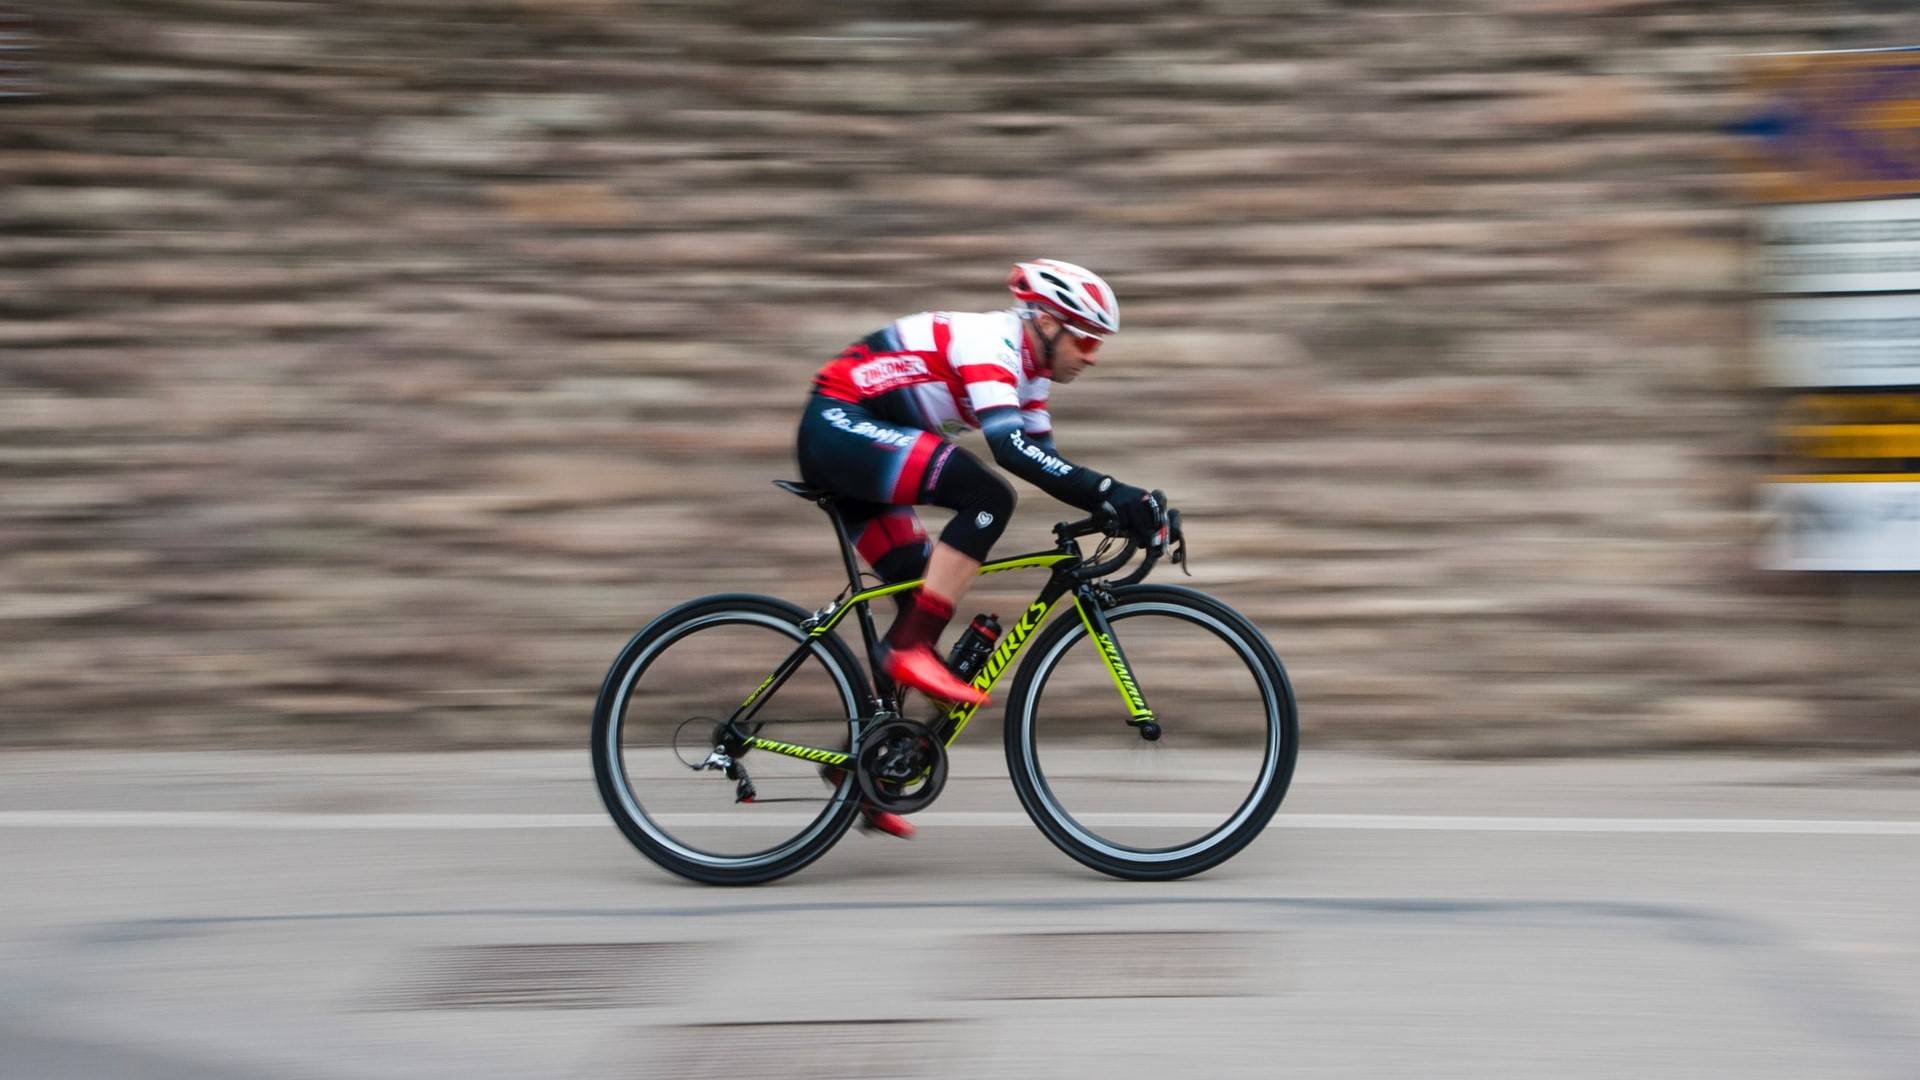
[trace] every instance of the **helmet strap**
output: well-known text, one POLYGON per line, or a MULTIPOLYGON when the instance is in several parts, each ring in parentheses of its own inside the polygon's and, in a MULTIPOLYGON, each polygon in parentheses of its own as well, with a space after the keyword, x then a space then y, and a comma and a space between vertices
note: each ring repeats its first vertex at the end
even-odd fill
MULTIPOLYGON (((1041 354, 1047 373, 1051 378, 1055 359, 1057 342, 1067 333, 1065 325, 1056 318, 1056 331, 1050 336, 1043 335, 1034 324, 1034 336, 1041 342, 1041 354)), ((1020 313, 1022 319, 1030 324, 1034 323, 1035 317, 1041 310, 1029 301, 1020 313)))
POLYGON ((1052 336, 1043 338, 1043 353, 1050 378, 1054 367, 1057 342, 1067 333, 1063 325, 1056 330, 1052 336))

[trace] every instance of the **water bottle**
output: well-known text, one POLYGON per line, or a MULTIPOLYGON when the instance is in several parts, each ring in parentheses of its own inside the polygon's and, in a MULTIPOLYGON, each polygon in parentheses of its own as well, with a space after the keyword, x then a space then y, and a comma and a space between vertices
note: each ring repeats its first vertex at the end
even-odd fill
POLYGON ((947 662, 949 669, 963 681, 969 681, 984 660, 991 652, 1001 633, 1001 626, 994 614, 977 614, 952 647, 947 662))

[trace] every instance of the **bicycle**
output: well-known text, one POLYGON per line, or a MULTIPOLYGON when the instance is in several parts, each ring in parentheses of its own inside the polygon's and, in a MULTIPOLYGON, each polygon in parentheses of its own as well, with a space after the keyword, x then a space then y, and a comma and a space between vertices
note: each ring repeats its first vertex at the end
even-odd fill
MULTIPOLYGON (((925 809, 945 787, 951 747, 978 710, 939 703, 927 723, 906 718, 906 693, 880 671, 871 602, 918 586, 918 580, 866 588, 847 530, 828 493, 786 480, 775 486, 820 505, 833 524, 848 578, 847 589, 812 614, 772 596, 720 593, 680 605, 654 619, 628 642, 608 671, 596 701, 591 753, 601 799, 621 831, 648 858, 673 873, 707 884, 755 884, 792 874, 820 857, 846 833, 865 803, 902 815, 925 809), (865 670, 834 630, 853 613, 867 649, 865 670), (667 785, 692 773, 698 783, 667 785)), ((1139 550, 1105 515, 1055 525, 1056 548, 984 563, 979 574, 1042 568, 1050 573, 1038 595, 990 646, 971 645, 977 669, 960 668, 971 685, 988 692, 1030 647, 1007 699, 1003 741, 1010 778, 1026 813, 1051 843, 1087 867, 1128 880, 1173 880, 1213 868, 1239 852, 1263 830, 1287 793, 1298 751, 1298 710, 1284 667, 1260 631, 1230 607, 1192 588, 1141 584, 1161 556, 1151 549, 1129 577, 1109 581, 1139 550), (1099 810, 1094 799, 1128 787, 1128 780, 1152 782, 1117 812, 1099 810), (1046 620, 1069 597, 1079 619, 1046 620), (1092 556, 1082 556, 1079 538, 1103 535, 1092 556)), ((1171 511, 1167 553, 1185 572, 1186 544, 1178 511, 1171 511)))

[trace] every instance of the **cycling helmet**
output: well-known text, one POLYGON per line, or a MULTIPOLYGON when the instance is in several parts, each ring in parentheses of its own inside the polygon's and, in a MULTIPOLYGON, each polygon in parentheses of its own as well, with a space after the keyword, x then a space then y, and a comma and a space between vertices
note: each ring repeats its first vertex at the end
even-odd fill
POLYGON ((1119 325, 1118 304, 1113 292, 1104 280, 1080 266, 1058 260, 1042 259, 1014 264, 1006 283, 1015 297, 1032 309, 1043 310, 1057 317, 1068 330, 1081 337, 1097 337, 1117 332, 1119 325))

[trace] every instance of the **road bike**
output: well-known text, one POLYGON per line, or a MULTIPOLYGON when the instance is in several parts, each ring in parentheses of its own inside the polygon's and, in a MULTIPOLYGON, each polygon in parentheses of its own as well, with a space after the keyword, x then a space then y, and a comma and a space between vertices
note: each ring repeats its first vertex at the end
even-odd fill
MULTIPOLYGON (((975 626, 963 633, 950 662, 973 687, 990 692, 1022 656, 1005 705, 1004 744, 1008 773, 1025 813, 1053 845, 1088 867, 1127 880, 1171 880, 1210 870, 1239 852, 1263 830, 1287 793, 1298 752, 1298 708, 1282 662, 1256 626, 1223 603, 1189 587, 1141 583, 1162 555, 1150 549, 1130 576, 1108 580, 1140 551, 1106 514, 1054 525, 1056 548, 983 563, 980 574, 1042 569, 1049 574, 1038 595, 995 638, 975 626), (1078 539, 1101 535, 1093 554, 1083 556, 1078 539), (1047 621, 1062 606, 1077 616, 1047 621)), ((925 721, 908 718, 909 695, 881 671, 871 603, 916 588, 919 580, 865 587, 847 529, 828 492, 778 480, 776 485, 823 508, 834 526, 849 584, 835 599, 812 613, 772 596, 721 593, 681 604, 648 623, 623 648, 602 682, 592 725, 592 756, 600 797, 621 831, 647 857, 673 873, 708 884, 753 884, 780 878, 812 863, 843 837, 865 805, 904 815, 924 809, 945 789, 952 746, 978 709, 936 702, 925 721), (852 614, 868 661, 863 667, 837 632, 852 614)), ((1185 571, 1186 541, 1178 510, 1170 512, 1167 554, 1185 571)), ((992 823, 993 814, 959 812, 951 820, 992 823)))

